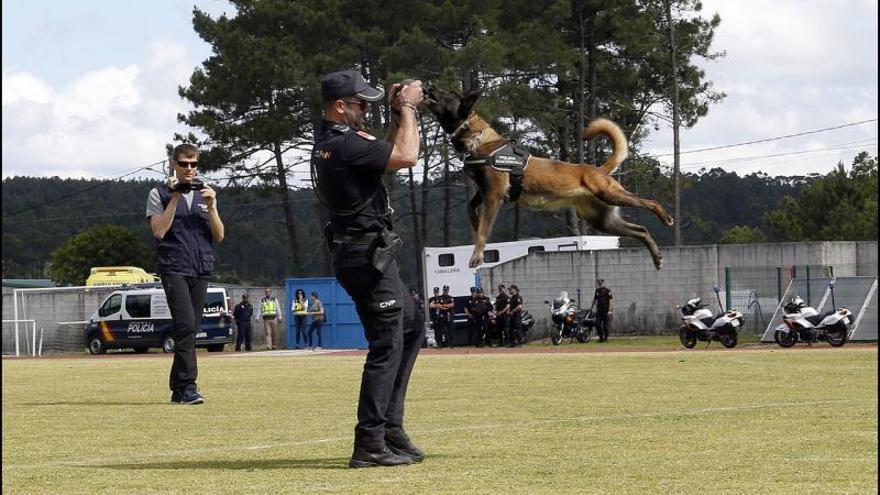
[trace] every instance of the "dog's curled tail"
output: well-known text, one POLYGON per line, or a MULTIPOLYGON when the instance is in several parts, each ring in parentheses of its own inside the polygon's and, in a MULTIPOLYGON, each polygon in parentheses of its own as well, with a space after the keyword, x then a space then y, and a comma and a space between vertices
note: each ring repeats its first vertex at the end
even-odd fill
POLYGON ((611 120, 603 118, 597 118, 590 122, 584 133, 584 139, 588 140, 594 137, 598 134, 604 134, 611 139, 613 148, 613 153, 604 164, 600 167, 603 172, 610 175, 628 156, 628 144, 625 136, 619 126, 611 120))

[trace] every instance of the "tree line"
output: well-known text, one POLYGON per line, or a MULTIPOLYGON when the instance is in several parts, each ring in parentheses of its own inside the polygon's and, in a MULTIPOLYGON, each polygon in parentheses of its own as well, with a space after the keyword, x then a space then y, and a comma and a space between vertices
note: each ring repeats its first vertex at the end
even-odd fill
MULTIPOLYGON (((2 181, 3 233, 3 278, 52 278, 63 283, 79 284, 86 279, 90 266, 133 265, 152 270, 155 266, 154 242, 145 218, 147 193, 157 182, 152 180, 109 181, 49 178, 15 177, 2 181)), ((684 175, 683 232, 688 244, 836 240, 877 240, 877 157, 861 152, 849 167, 839 166, 824 176, 771 177, 761 172, 744 176, 718 169, 702 170, 684 175)), ((310 189, 292 190, 287 200, 296 217, 301 239, 296 257, 292 256, 284 225, 283 207, 270 186, 225 186, 218 189, 218 208, 227 227, 227 238, 219 245, 216 281, 260 285, 280 284, 288 276, 332 276, 321 232, 322 225, 316 197, 310 189)), ((426 215, 424 246, 439 246, 472 243, 464 206, 468 198, 463 178, 458 172, 417 185, 418 195, 424 194, 426 215)), ((565 214, 503 206, 490 242, 572 235, 565 214)), ((419 236, 409 204, 408 178, 401 175, 391 193, 397 227, 405 242, 402 262, 404 281, 419 287, 421 250, 415 240, 419 236)), ((640 210, 624 208, 624 214, 645 225, 662 246, 673 244, 670 230, 640 210)), ((658 167, 627 184, 633 192, 653 184, 671 182, 658 167)), ((635 241, 623 238, 623 246, 635 245, 635 241)))

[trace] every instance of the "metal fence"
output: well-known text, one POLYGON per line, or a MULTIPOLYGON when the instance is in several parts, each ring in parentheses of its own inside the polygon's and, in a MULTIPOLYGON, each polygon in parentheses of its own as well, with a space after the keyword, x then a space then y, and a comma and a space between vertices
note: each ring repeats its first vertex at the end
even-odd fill
MULTIPOLYGON (((724 301, 726 310, 732 308, 744 313, 744 329, 745 333, 762 334, 783 297, 792 280, 797 278, 808 280, 819 278, 826 279, 834 275, 834 267, 819 265, 787 265, 789 266, 725 267, 724 301)), ((807 284, 808 289, 802 297, 809 302, 819 293, 809 289, 813 284, 807 284)))
MULTIPOLYGON (((877 341, 877 277, 844 277, 798 278, 792 279, 782 298, 783 303, 796 296, 800 297, 819 312, 829 311, 836 307, 845 307, 851 310, 855 318, 850 335, 850 340, 865 341, 877 341), (834 284, 833 294, 828 285, 833 280, 834 284)), ((772 342, 775 329, 782 321, 783 310, 780 303, 775 309, 761 338, 762 342, 772 342)))

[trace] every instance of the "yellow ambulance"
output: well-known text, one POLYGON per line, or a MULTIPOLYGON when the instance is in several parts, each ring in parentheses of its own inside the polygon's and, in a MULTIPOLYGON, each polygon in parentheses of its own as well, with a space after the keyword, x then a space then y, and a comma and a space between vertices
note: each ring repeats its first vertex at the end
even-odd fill
POLYGON ((90 271, 90 275, 87 279, 85 285, 88 286, 101 286, 131 284, 152 283, 159 280, 155 275, 147 273, 143 268, 128 266, 111 266, 109 267, 93 267, 90 271))

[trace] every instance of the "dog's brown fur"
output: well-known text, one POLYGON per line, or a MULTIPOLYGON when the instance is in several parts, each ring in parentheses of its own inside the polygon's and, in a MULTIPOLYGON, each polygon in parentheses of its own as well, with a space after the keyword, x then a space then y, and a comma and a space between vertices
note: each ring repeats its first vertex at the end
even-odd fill
MULTIPOLYGON (((657 201, 639 198, 625 189, 610 175, 627 156, 627 141, 621 129, 612 121, 602 118, 592 121, 585 131, 584 140, 602 133, 612 140, 614 152, 602 166, 577 165, 547 158, 531 157, 523 177, 522 192, 517 202, 526 206, 543 209, 575 208, 579 216, 595 228, 604 232, 638 239, 649 249, 657 270, 662 267, 662 255, 650 234, 643 226, 628 222, 622 218, 617 207, 624 206, 644 208, 653 212, 664 224, 671 226, 675 221, 657 201)), ((452 137, 454 147, 459 151, 484 157, 508 142, 472 109, 477 95, 469 95, 463 98, 433 89, 427 89, 425 104, 452 137)), ((484 165, 466 165, 464 171, 477 185, 477 192, 468 205, 468 213, 475 240, 475 247, 469 265, 473 268, 482 264, 484 250, 495 219, 510 186, 509 174, 484 165)))

